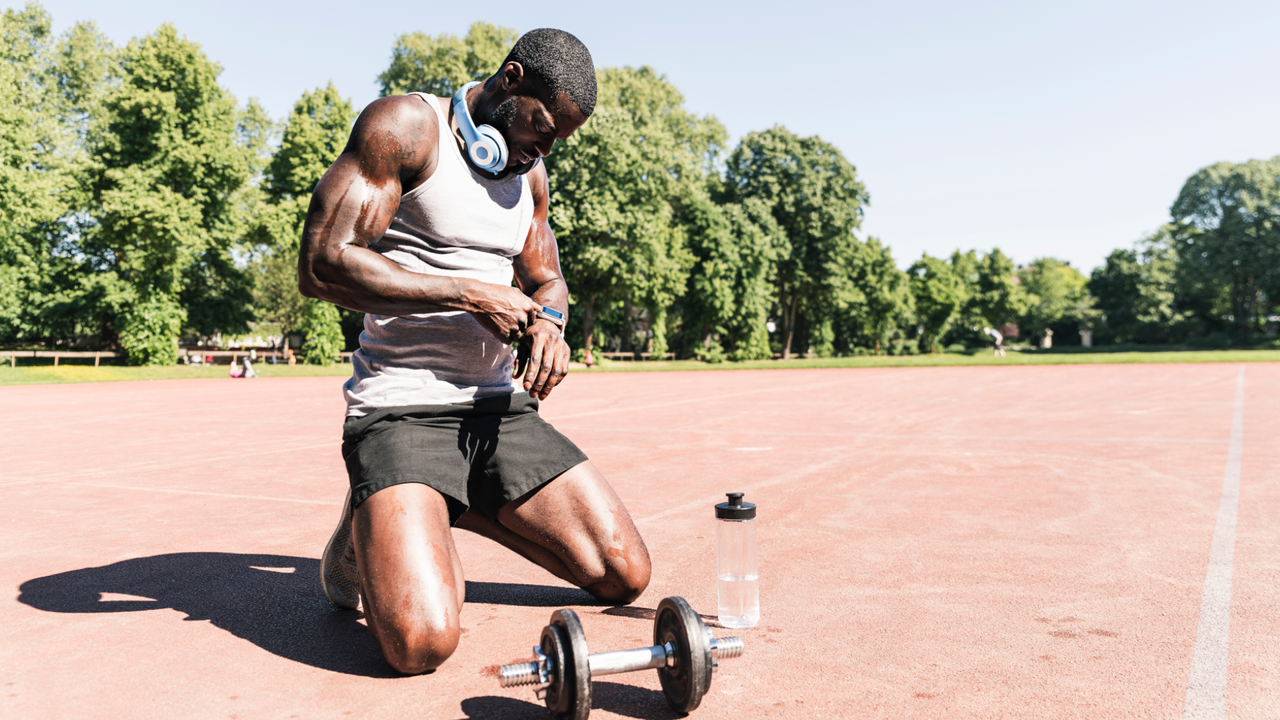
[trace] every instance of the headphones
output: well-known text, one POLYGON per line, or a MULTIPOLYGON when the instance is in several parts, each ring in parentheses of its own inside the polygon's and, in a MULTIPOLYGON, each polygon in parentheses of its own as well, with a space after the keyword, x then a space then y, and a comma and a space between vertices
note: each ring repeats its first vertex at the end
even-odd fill
POLYGON ((469 157, 476 166, 497 176, 506 166, 508 154, 507 146, 503 137, 495 128, 487 124, 477 127, 470 116, 466 101, 466 92, 481 82, 471 82, 459 89, 452 99, 452 107, 465 143, 469 157))

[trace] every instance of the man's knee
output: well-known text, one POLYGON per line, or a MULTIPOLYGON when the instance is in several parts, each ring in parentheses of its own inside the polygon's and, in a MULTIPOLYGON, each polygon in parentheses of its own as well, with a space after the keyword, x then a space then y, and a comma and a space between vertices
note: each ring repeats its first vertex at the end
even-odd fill
POLYGON ((434 670, 445 662, 457 648, 460 637, 460 628, 457 622, 431 622, 425 619, 397 618, 389 623, 379 623, 375 635, 386 661, 398 671, 407 674, 418 674, 434 670))
POLYGON ((600 558, 598 575, 585 588, 602 601, 619 604, 629 604, 638 598, 649 585, 651 574, 651 563, 646 547, 642 543, 625 549, 609 548, 600 558))

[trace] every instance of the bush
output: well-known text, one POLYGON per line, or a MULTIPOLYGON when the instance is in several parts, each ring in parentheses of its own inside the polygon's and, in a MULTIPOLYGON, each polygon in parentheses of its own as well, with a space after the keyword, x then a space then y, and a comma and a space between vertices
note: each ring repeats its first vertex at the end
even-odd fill
POLYGON ((945 352, 952 353, 964 353, 968 351, 965 345, 961 343, 954 343, 945 347, 945 352))
POLYGON ((1224 332, 1214 331, 1203 337, 1194 337, 1187 340, 1188 345, 1195 347, 1214 349, 1224 349, 1230 347, 1232 344, 1231 336, 1224 332))
POLYGON ((715 364, 723 363, 728 358, 719 341, 713 339, 709 346, 700 347, 697 354, 698 359, 708 363, 715 364))
POLYGON ((161 295, 152 295, 142 302, 134 305, 126 311, 122 330, 119 336, 120 344, 127 353, 130 364, 155 366, 176 364, 178 357, 178 340, 182 325, 186 319, 186 311, 171 298, 161 295))
POLYGON ((335 306, 321 300, 308 300, 304 309, 302 321, 298 329, 305 334, 306 338, 302 347, 303 360, 306 364, 323 365, 330 365, 339 361, 344 345, 344 339, 339 312, 335 306))

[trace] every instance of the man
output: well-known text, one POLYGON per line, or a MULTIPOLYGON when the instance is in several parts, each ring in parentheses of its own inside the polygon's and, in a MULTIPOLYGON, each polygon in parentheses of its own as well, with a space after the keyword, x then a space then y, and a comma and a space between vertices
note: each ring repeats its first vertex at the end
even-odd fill
POLYGON ((554 314, 567 315, 568 293, 548 219, 548 178, 540 158, 583 125, 595 107, 594 65, 586 48, 570 34, 542 28, 522 36, 495 75, 465 93, 465 105, 476 125, 488 124, 499 130, 510 152, 505 166, 490 173, 472 163, 450 99, 418 94, 378 99, 360 114, 347 146, 316 188, 306 219, 299 261, 301 292, 367 314, 346 393, 348 406, 342 445, 351 485, 344 513, 322 558, 322 587, 333 605, 364 608, 369 628, 391 666, 405 673, 429 672, 450 656, 458 644, 465 586, 450 528, 455 525, 492 539, 606 602, 629 604, 647 587, 651 571, 647 549, 617 495, 580 450, 538 417, 537 407, 566 375, 569 352, 554 314), (507 345, 520 341, 518 359, 507 345))

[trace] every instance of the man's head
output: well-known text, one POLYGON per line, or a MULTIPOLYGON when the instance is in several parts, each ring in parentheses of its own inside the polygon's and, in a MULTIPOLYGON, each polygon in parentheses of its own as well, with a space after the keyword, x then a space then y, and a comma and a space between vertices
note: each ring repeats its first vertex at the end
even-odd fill
POLYGON ((488 111, 478 107, 482 121, 492 125, 504 136, 509 149, 508 168, 516 172, 527 170, 539 157, 547 155, 556 139, 566 139, 583 124, 594 110, 596 99, 596 81, 594 65, 589 51, 576 37, 564 31, 552 29, 537 29, 524 34, 515 44, 499 70, 486 84, 486 91, 493 91, 492 102, 486 104, 488 111))

